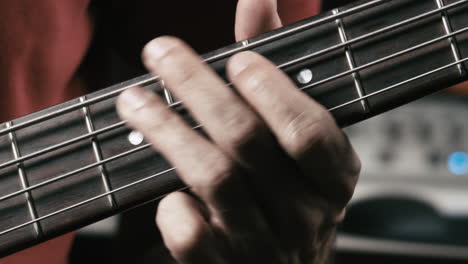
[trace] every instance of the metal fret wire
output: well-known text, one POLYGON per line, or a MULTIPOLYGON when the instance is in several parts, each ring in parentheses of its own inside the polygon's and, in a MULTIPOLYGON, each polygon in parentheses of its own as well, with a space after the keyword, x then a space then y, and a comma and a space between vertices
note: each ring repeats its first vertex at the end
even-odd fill
MULTIPOLYGON (((364 94, 364 90, 362 86, 361 78, 359 72, 356 72, 351 74, 357 94, 361 98, 364 94)), ((353 52, 350 45, 348 45, 344 48, 345 56, 349 67, 351 71, 356 68, 356 64, 354 59, 353 52)), ((339 35, 342 43, 347 42, 348 38, 342 19, 337 19, 336 22, 338 30, 339 35)), ((362 107, 365 112, 370 112, 370 107, 366 99, 360 102, 362 107)), ((339 9, 334 9, 332 12, 335 14, 339 13, 339 9)))
MULTIPOLYGON (((89 133, 95 132, 95 127, 91 116, 89 106, 82 107, 82 110, 84 119, 89 133)), ((109 191, 112 189, 109 177, 105 166, 101 165, 99 168, 101 176, 101 180, 105 191, 109 191)), ((93 137, 91 140, 92 147, 96 162, 102 161, 102 153, 100 145, 97 137, 93 137)), ((117 208, 117 204, 114 196, 110 195, 108 198, 110 204, 112 208, 117 208)), ((78 99, 82 102, 86 100, 86 96, 82 96, 78 99)))
MULTIPOLYGON (((30 192, 24 192, 29 213, 30 217, 34 220, 38 217, 36 206, 30 192)), ((24 190, 25 188, 29 187, 29 184, 24 167, 24 164, 20 163, 17 167, 18 176, 21 184, 21 188, 24 190)), ((21 153, 17 141, 16 132, 10 132, 9 137, 13 154, 15 158, 21 157, 21 153)), ((36 237, 42 237, 43 233, 40 223, 34 223, 34 228, 36 232, 36 237)), ((12 121, 6 123, 6 126, 9 127, 12 125, 12 121)))
MULTIPOLYGON (((445 10, 441 13, 442 21, 443 25, 446 32, 448 34, 452 33, 453 31, 448 14, 445 10)), ((451 47, 453 55, 455 59, 456 60, 460 59, 460 51, 457 44, 455 39, 453 38, 449 38, 450 47, 451 47)), ((458 67, 460 74, 463 75, 467 72, 465 68, 461 63, 458 67)), ((443 0, 435 0, 436 3, 439 8, 443 7, 445 4, 443 0)))
MULTIPOLYGON (((380 5, 391 0, 374 0, 349 9, 337 15, 328 16, 282 32, 248 44, 241 47, 224 52, 210 57, 204 60, 207 63, 211 63, 228 57, 236 53, 254 48, 278 39, 284 38, 299 32, 304 31, 313 27, 321 25, 339 18, 354 14, 369 8, 380 5)), ((81 108, 87 106, 109 99, 116 96, 121 92, 131 87, 148 84, 159 80, 159 76, 153 76, 150 74, 146 74, 116 86, 123 86, 113 91, 107 93, 88 100, 85 102, 75 104, 30 120, 19 124, 14 125, 11 127, 0 130, 0 136, 4 135, 9 132, 18 130, 47 120, 81 108)))
MULTIPOLYGON (((466 32, 468 28, 464 28, 449 34, 445 35, 388 56, 369 63, 327 78, 310 85, 308 88, 312 88, 314 87, 362 70, 412 51, 429 45, 434 43, 457 35, 466 32)), ((126 120, 112 125, 78 137, 38 151, 24 156, 19 159, 11 160, 0 165, 0 170, 16 163, 31 159, 41 155, 67 146, 78 142, 110 131, 125 126, 126 120)), ((415 22, 414 18, 411 18, 385 28, 377 30, 367 34, 317 52, 312 54, 306 55, 278 66, 279 69, 287 68, 301 62, 327 53, 342 47, 362 41, 374 36, 396 28, 395 25, 401 26, 408 23, 408 21, 415 22)), ((436 11, 441 12, 449 8, 453 8, 468 1, 468 0, 461 0, 461 1, 448 5, 443 9, 437 9, 421 15, 417 18, 425 17, 429 15, 433 15, 436 11)), ((119 88, 117 94, 128 88, 143 84, 144 80, 137 83, 119 88)), ((176 107, 181 105, 183 101, 177 101, 170 104, 170 107, 176 107)), ((8 128, 0 131, 0 137, 4 131, 8 130, 8 128)), ((88 103, 97 98, 87 100, 88 103)), ((84 105, 81 102, 79 106, 84 105)), ((232 85, 230 82, 228 86, 232 85)))
MULTIPOLYGON (((156 174, 104 193, 71 206, 62 209, 22 224, 0 232, 0 235, 11 232, 27 225, 32 224, 55 215, 93 201, 121 190, 126 189, 140 183, 175 170, 177 168, 172 168, 156 174)), ((151 144, 145 145, 98 162, 49 180, 45 182, 32 186, 28 188, 5 196, 0 198, 0 201, 2 201, 25 192, 41 187, 52 182, 54 182, 91 168, 96 167, 116 159, 129 155, 147 148, 151 146, 151 144)), ((468 58, 462 59, 433 70, 398 83, 366 95, 347 102, 329 109, 330 112, 352 104, 388 91, 396 88, 400 86, 411 82, 430 75, 443 70, 460 64, 464 62, 468 61, 468 58)), ((446 39, 452 36, 459 34, 468 30, 468 27, 457 31, 418 45, 409 49, 413 50, 417 47, 420 48, 441 40, 446 39)), ((390 59, 390 57, 396 57, 397 54, 410 52, 405 50, 381 59, 390 59)), ((359 71, 364 66, 372 66, 369 64, 374 64, 377 62, 372 62, 368 64, 347 72, 359 71)), ((315 83, 301 88, 302 91, 318 85, 315 83)), ((202 126, 200 125, 194 128, 199 128, 202 126)), ((461 1, 456 3, 467 2, 465 1, 461 1)))

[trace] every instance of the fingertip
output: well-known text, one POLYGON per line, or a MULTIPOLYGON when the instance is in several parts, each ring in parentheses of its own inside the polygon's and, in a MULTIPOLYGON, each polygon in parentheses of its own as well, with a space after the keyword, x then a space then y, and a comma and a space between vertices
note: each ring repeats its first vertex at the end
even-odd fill
POLYGON ((140 109, 146 105, 149 100, 154 96, 153 93, 141 87, 135 86, 136 87, 131 87, 122 92, 118 97, 116 103, 116 108, 119 115, 123 118, 127 118, 132 115, 129 114, 140 109))
POLYGON ((184 259, 195 254, 200 254, 195 251, 203 245, 210 242, 211 238, 211 232, 201 213, 200 208, 195 199, 184 193, 176 192, 167 196, 160 202, 156 216, 156 223, 160 230, 164 241, 174 257, 179 260, 184 259))
POLYGON ((163 36, 156 38, 147 43, 143 49, 142 54, 142 60, 146 67, 150 69, 154 68, 156 62, 166 55, 172 48, 183 45, 183 41, 175 37, 171 36, 163 36))

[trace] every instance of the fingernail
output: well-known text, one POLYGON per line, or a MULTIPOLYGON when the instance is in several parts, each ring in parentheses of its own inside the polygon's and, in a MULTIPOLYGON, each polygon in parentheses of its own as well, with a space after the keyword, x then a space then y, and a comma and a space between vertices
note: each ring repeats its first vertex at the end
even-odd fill
POLYGON ((248 52, 243 52, 235 55, 231 60, 229 66, 229 71, 232 77, 239 75, 242 71, 243 71, 251 64, 252 64, 255 59, 257 55, 253 52, 252 52, 246 51, 248 52))
POLYGON ((145 64, 153 64, 155 60, 156 61, 163 57, 170 49, 177 45, 177 41, 174 39, 170 37, 160 37, 149 42, 145 47, 143 52, 143 56, 145 64))
POLYGON ((121 94, 121 101, 123 106, 130 109, 134 111, 139 109, 142 108, 153 95, 152 93, 142 88, 137 87, 133 87, 133 88, 128 89, 121 94))

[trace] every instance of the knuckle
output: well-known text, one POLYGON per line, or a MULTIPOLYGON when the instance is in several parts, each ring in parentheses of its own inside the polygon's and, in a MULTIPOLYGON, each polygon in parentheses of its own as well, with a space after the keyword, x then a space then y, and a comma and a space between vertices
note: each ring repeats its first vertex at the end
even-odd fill
POLYGON ((152 60, 144 56, 145 64, 149 66, 155 71, 166 77, 170 85, 175 87, 182 86, 188 83, 192 83, 192 80, 201 73, 201 65, 198 65, 199 61, 193 59, 194 54, 191 50, 185 43, 178 39, 174 38, 170 46, 159 56, 157 60, 152 60))
POLYGON ((295 157, 300 156, 309 150, 315 148, 321 148, 326 144, 330 135, 329 130, 329 115, 324 111, 318 111, 313 113, 303 112, 299 114, 289 121, 285 129, 284 140, 287 150, 295 157))
POLYGON ((268 131, 266 125, 258 118, 253 114, 251 115, 238 115, 234 117, 229 121, 227 126, 229 133, 227 133, 225 139, 227 142, 229 150, 234 151, 234 155, 242 155, 244 152, 249 150, 251 146, 256 146, 258 141, 264 138, 268 131))
POLYGON ((266 92, 268 85, 270 78, 271 80, 272 73, 269 69, 257 63, 249 66, 248 68, 244 70, 240 79, 242 86, 249 90, 251 92, 255 93, 259 93, 266 92))
POLYGON ((152 117, 148 123, 149 128, 153 131, 157 131, 162 127, 167 125, 167 124, 172 122, 176 117, 175 113, 174 113, 169 109, 161 104, 156 102, 148 102, 148 105, 143 106, 140 110, 142 115, 144 115, 148 117, 152 117))
POLYGON ((196 65, 196 64, 184 59, 184 57, 180 55, 183 51, 172 49, 169 53, 167 57, 161 61, 161 67, 165 67, 167 69, 174 69, 168 74, 172 75, 169 81, 171 86, 178 87, 189 87, 193 86, 193 80, 195 80, 197 76, 199 76, 202 74, 200 65, 196 65))

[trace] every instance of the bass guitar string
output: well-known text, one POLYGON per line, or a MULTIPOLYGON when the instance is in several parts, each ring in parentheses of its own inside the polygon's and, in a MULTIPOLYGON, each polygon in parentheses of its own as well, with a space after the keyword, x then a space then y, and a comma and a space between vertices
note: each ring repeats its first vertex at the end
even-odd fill
MULTIPOLYGON (((112 194, 122 190, 124 190, 140 183, 142 183, 155 178, 159 176, 163 176, 164 174, 169 173, 175 171, 176 167, 173 167, 150 176, 141 179, 120 187, 91 198, 87 199, 75 204, 53 212, 30 221, 21 224, 5 230, 0 232, 0 236, 1 236, 19 229, 21 228, 49 218, 61 213, 65 212, 94 201, 112 194)), ((184 187, 179 190, 185 189, 189 187, 184 187)), ((162 197, 166 195, 160 196, 162 197)))
MULTIPOLYGON (((13 197, 39 188, 53 183, 63 179, 68 178, 72 176, 88 170, 97 167, 101 166, 116 160, 130 155, 144 150, 149 148, 153 145, 149 143, 143 145, 124 152, 118 154, 102 160, 98 162, 92 163, 88 165, 61 175, 47 180, 42 182, 17 191, 0 197, 0 202, 9 199, 13 197)), ((198 125, 192 128, 192 129, 196 130, 200 129, 203 125, 198 125)))
MULTIPOLYGON (((5 234, 19 229, 26 226, 54 216, 72 209, 99 199, 122 190, 124 190, 157 177, 162 176, 166 174, 171 172, 175 172, 176 166, 147 177, 141 179, 120 187, 85 200, 75 204, 59 210, 53 212, 32 220, 25 222, 21 224, 5 230, 0 232, 0 236, 5 234)), ((468 57, 467 57, 433 70, 414 77, 393 85, 387 87, 380 90, 358 98, 332 108, 328 109, 330 111, 334 111, 365 99, 373 97, 385 92, 390 91, 408 83, 415 81, 435 73, 441 71, 468 61, 468 57)), ((196 127, 201 127, 201 124, 196 127)), ((142 146, 141 148, 146 147, 142 146)))
MULTIPOLYGON (((235 49, 230 50, 210 57, 204 60, 207 63, 212 63, 230 56, 236 53, 264 45, 276 40, 281 39, 317 26, 336 20, 382 4, 392 0, 373 0, 339 13, 307 23, 259 40, 235 49)), ((39 123, 64 114, 111 98, 116 96, 121 92, 131 87, 143 85, 160 80, 158 76, 154 76, 150 74, 147 74, 114 86, 112 87, 120 87, 115 90, 96 97, 55 111, 32 119, 19 124, 15 124, 8 128, 0 129, 0 136, 39 123)), ((456 3, 467 1, 468 0, 462 0, 456 3)))
POLYGON ((0 164, 0 170, 12 165, 32 159, 48 153, 65 147, 89 138, 91 138, 104 133, 112 131, 124 126, 126 123, 126 121, 120 121, 120 122, 113 124, 103 128, 71 139, 42 149, 37 151, 0 164))
MULTIPOLYGON (((278 68, 282 69, 290 67, 309 59, 322 55, 347 45, 353 44, 394 29, 434 14, 434 9, 433 11, 419 15, 417 20, 413 18, 397 23, 385 28, 381 29, 375 31, 341 44, 333 46, 315 53, 306 55, 289 62, 279 65, 278 68)), ((312 88, 317 86, 340 78, 345 76, 368 68, 418 49, 425 47, 434 43, 460 34, 466 32, 468 28, 465 28, 445 35, 407 49, 369 63, 327 78, 308 86, 307 88, 312 88)), ((112 125, 78 137, 60 143, 35 152, 16 159, 13 159, 0 165, 0 170, 16 163, 25 161, 78 142, 110 131, 124 126, 126 122, 123 121, 112 125)), ((179 106, 184 102, 178 101, 171 104, 170 107, 175 107, 179 106)), ((463 0, 452 5, 459 4, 468 0, 463 0)), ((124 90, 135 85, 124 86, 124 90)), ((137 85, 141 85, 143 81, 139 81, 137 85)), ((453 8, 454 6, 445 6, 445 8, 449 7, 453 8)), ((444 11, 441 8, 438 12, 444 11)), ((122 92, 119 88, 118 93, 122 92)), ((230 82, 228 86, 232 85, 230 82)), ((22 123, 17 125, 24 125, 22 123)))

